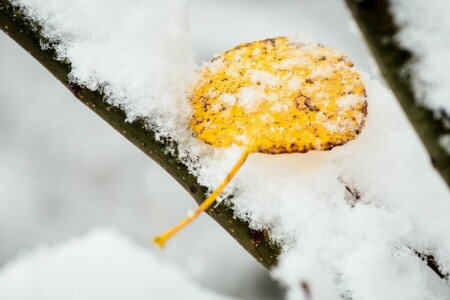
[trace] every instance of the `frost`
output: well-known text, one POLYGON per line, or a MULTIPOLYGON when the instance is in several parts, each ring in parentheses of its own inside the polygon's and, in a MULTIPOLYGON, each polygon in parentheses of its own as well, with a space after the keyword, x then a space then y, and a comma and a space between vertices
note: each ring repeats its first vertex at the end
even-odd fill
POLYGON ((416 93, 425 106, 437 111, 442 110, 450 113, 450 103, 448 100, 450 97, 450 74, 448 71, 450 67, 450 20, 448 16, 450 9, 450 5, 448 1, 436 0, 425 1, 417 0, 391 0, 391 8, 395 21, 401 29, 396 37, 400 44, 412 53, 414 59, 411 66, 413 74, 413 86, 416 93))
POLYGON ((51 248, 42 246, 8 264, 0 273, 0 299, 33 299, 37 300, 76 299, 106 299, 111 300, 136 299, 228 299, 203 289, 195 284, 178 269, 164 262, 146 249, 136 245, 130 240, 113 229, 96 229, 82 237, 76 238, 51 248))

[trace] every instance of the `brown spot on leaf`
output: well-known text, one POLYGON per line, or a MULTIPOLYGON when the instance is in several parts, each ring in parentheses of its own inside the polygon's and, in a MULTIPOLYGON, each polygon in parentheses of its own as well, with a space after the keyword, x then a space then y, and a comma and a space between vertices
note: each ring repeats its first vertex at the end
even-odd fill
POLYGON ((309 98, 307 98, 304 103, 311 111, 319 111, 319 108, 313 105, 311 99, 309 98))
POLYGON ((304 103, 308 100, 310 100, 309 98, 303 95, 300 95, 295 98, 296 107, 301 110, 308 108, 306 107, 308 106, 304 103))

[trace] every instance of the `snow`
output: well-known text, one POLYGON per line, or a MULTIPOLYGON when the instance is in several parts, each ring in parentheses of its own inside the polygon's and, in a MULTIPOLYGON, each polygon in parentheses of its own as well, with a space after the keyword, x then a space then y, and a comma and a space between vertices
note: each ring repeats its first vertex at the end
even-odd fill
POLYGON ((108 228, 94 229, 84 236, 75 238, 53 247, 41 246, 19 257, 11 262, 0 271, 0 299, 10 300, 33 299, 37 300, 76 299, 106 299, 110 300, 137 299, 230 299, 203 289, 186 276, 182 271, 160 259, 147 249, 137 245, 128 238, 114 229, 108 228))
POLYGON ((330 75, 332 73, 333 69, 328 67, 329 68, 325 68, 321 67, 316 69, 310 74, 310 78, 313 79, 317 78, 318 77, 326 77, 330 75))
POLYGON ((259 83, 264 85, 275 86, 280 84, 280 78, 269 73, 264 71, 258 70, 252 70, 251 74, 250 75, 252 83, 259 83))
POLYGON ((208 63, 208 67, 212 73, 216 73, 218 70, 222 68, 223 64, 223 59, 221 58, 217 58, 219 59, 216 59, 209 64, 208 63))
MULTIPOLYGON (((448 270, 450 265, 450 221, 448 217, 450 213, 449 191, 429 164, 427 155, 389 91, 364 75, 369 101, 369 112, 366 126, 358 139, 328 152, 315 152, 293 155, 251 155, 235 181, 238 196, 232 201, 240 217, 246 219, 254 229, 269 228, 271 238, 284 246, 282 261, 298 262, 294 273, 292 263, 282 263, 275 273, 277 278, 289 285, 294 291, 298 289, 298 283, 313 278, 331 277, 335 282, 340 295, 357 299, 398 299, 407 294, 409 299, 444 299, 450 292, 450 288, 434 274, 430 274, 423 262, 414 255, 413 250, 425 253, 433 253, 443 270, 448 270), (352 199, 346 190, 345 184, 358 191, 360 199, 352 199), (305 264, 316 265, 313 272, 310 267, 302 269, 305 264), (440 288, 430 288, 429 279, 440 288), (309 274, 316 271, 319 275, 309 274)), ((322 292, 314 285, 323 283, 313 281, 311 285, 311 295, 322 292)))
POLYGON ((291 78, 288 82, 288 88, 292 90, 297 90, 299 87, 301 83, 301 78, 297 77, 295 77, 291 78))
POLYGON ((222 93, 219 97, 220 100, 229 105, 234 105, 236 102, 236 97, 234 95, 227 93, 222 93))
POLYGON ((439 144, 450 156, 450 134, 445 134, 447 135, 442 135, 439 140, 439 144))
POLYGON ((101 89, 109 102, 124 109, 130 122, 139 117, 144 117, 164 135, 179 126, 180 116, 173 111, 182 110, 182 104, 185 98, 185 91, 195 66, 192 53, 189 47, 187 9, 186 1, 172 0, 168 1, 112 0, 75 0, 52 1, 40 0, 13 0, 12 3, 23 8, 26 14, 42 26, 42 35, 48 39, 48 46, 54 46, 59 59, 70 62, 72 69, 69 77, 71 81, 87 87, 92 90, 101 89))
POLYGON ((94 227, 115 225, 123 233, 161 257, 182 269, 194 280, 206 288, 234 297, 249 299, 271 299, 280 293, 279 289, 273 289, 274 281, 270 279, 268 272, 249 255, 213 220, 205 214, 178 236, 163 252, 150 245, 150 237, 174 224, 190 209, 195 207, 191 196, 165 171, 115 131, 105 122, 74 98, 72 94, 32 57, 5 34, 0 32, 0 242, 0 267, 22 251, 32 249, 38 244, 55 244, 81 234, 94 227), (224 268, 235 270, 242 278, 230 272, 225 273, 218 271, 224 268))
MULTIPOLYGON (((340 295, 357 299, 399 299, 444 299, 449 292, 448 285, 437 278, 412 251, 433 255, 444 271, 450 269, 450 210, 449 191, 430 165, 427 155, 389 91, 364 75, 370 105, 366 126, 358 139, 328 152, 312 152, 304 154, 274 155, 252 154, 224 194, 234 193, 233 203, 238 217, 248 220, 253 229, 267 228, 272 239, 283 246, 283 255, 274 276, 290 288, 288 298, 306 296, 308 290, 313 297, 336 298, 340 295), (355 191, 359 196, 353 197, 348 189, 355 191)), ((29 16, 43 25, 45 34, 55 45, 61 59, 70 61, 73 68, 71 79, 90 88, 104 90, 108 101, 124 108, 130 121, 137 117, 146 117, 161 134, 179 138, 187 115, 183 105, 185 89, 191 82, 193 65, 186 23, 185 3, 173 1, 74 1, 14 0, 17 4, 25 7, 29 16)), ((151 269, 161 264, 128 242, 110 241, 104 248, 88 238, 88 246, 93 244, 94 256, 86 255, 86 259, 99 269, 96 277, 114 280, 113 288, 130 290, 139 282, 142 290, 136 289, 136 298, 148 294, 149 280, 131 282, 128 277, 115 277, 123 274, 102 272, 116 266, 127 270, 134 263, 142 276, 152 276, 151 269), (148 267, 140 269, 137 259, 123 260, 124 255, 135 257, 137 251, 148 267)), ((182 154, 201 184, 213 190, 233 165, 240 153, 239 148, 215 149, 190 138, 179 145, 182 154), (194 161, 186 160, 188 154, 194 161)), ((84 254, 83 242, 36 252, 29 261, 11 264, 1 272, 1 280, 25 280, 34 260, 53 266, 52 258, 68 264, 73 257, 82 260, 84 255, 73 255, 71 251, 79 246, 84 254)), ((80 264, 70 264, 74 271, 61 278, 49 268, 50 279, 64 282, 52 289, 44 283, 32 286, 47 292, 83 293, 65 285, 72 281, 92 278, 80 264)), ((251 109, 257 90, 243 91, 240 99, 251 109)), ((46 269, 39 262, 36 272, 46 269)), ((17 286, 7 283, 5 288, 17 286)), ((163 284, 170 280, 162 278, 163 284)))
POLYGON ((447 1, 435 0, 426 1, 416 0, 391 0, 391 9, 396 23, 400 28, 400 30, 395 38, 399 43, 413 54, 413 60, 410 67, 412 71, 413 87, 421 103, 427 107, 438 112, 443 110, 448 114, 450 111, 450 87, 448 83, 450 82, 450 73, 447 71, 450 67, 450 53, 448 50, 450 47, 450 21, 448 17, 450 9, 450 3, 447 1))
POLYGON ((337 100, 339 108, 344 109, 350 109, 353 107, 357 104, 358 99, 356 95, 347 95, 342 97, 341 97, 338 99, 337 100))
POLYGON ((304 300, 316 299, 338 300, 336 287, 331 276, 325 272, 317 271, 321 268, 316 262, 313 255, 308 255, 300 256, 293 255, 282 259, 277 269, 273 272, 273 276, 282 281, 289 286, 286 299, 291 300, 306 299, 304 300), (285 275, 289 273, 289 277, 285 275))
POLYGON ((269 96, 265 93, 263 85, 260 87, 243 87, 240 89, 238 97, 239 101, 239 105, 241 105, 247 112, 251 112, 252 111, 256 108, 258 107, 259 103, 263 102, 264 99, 268 97, 269 96))

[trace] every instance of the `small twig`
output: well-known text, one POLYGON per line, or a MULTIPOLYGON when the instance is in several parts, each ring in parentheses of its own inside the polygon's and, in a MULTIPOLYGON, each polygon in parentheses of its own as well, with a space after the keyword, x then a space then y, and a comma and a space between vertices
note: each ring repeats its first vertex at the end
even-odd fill
MULTIPOLYGON (((424 254, 412 249, 409 247, 407 248, 414 252, 416 256, 422 260, 427 262, 428 267, 438 276, 442 279, 448 280, 450 275, 449 273, 443 273, 439 267, 439 266, 433 255, 429 254, 424 254)), ((339 177, 339 181, 344 187, 348 193, 348 196, 351 197, 349 203, 352 208, 360 201, 362 197, 362 193, 358 189, 353 186, 349 184, 341 177, 339 177)))
POLYGON ((440 268, 433 255, 429 255, 423 254, 417 251, 414 251, 414 252, 419 258, 427 263, 428 267, 442 279, 444 280, 448 280, 450 275, 447 271, 447 273, 443 273, 440 268))

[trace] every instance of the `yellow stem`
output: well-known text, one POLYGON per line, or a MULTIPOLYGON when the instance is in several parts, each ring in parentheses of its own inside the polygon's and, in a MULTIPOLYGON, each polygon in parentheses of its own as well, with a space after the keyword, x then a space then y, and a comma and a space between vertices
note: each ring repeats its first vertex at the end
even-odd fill
POLYGON ((153 242, 161 248, 163 248, 169 239, 186 226, 194 220, 204 211, 213 204, 216 199, 231 180, 240 168, 245 161, 251 151, 245 150, 226 177, 210 196, 204 200, 196 210, 189 216, 181 220, 178 224, 157 237, 153 238, 153 242))

